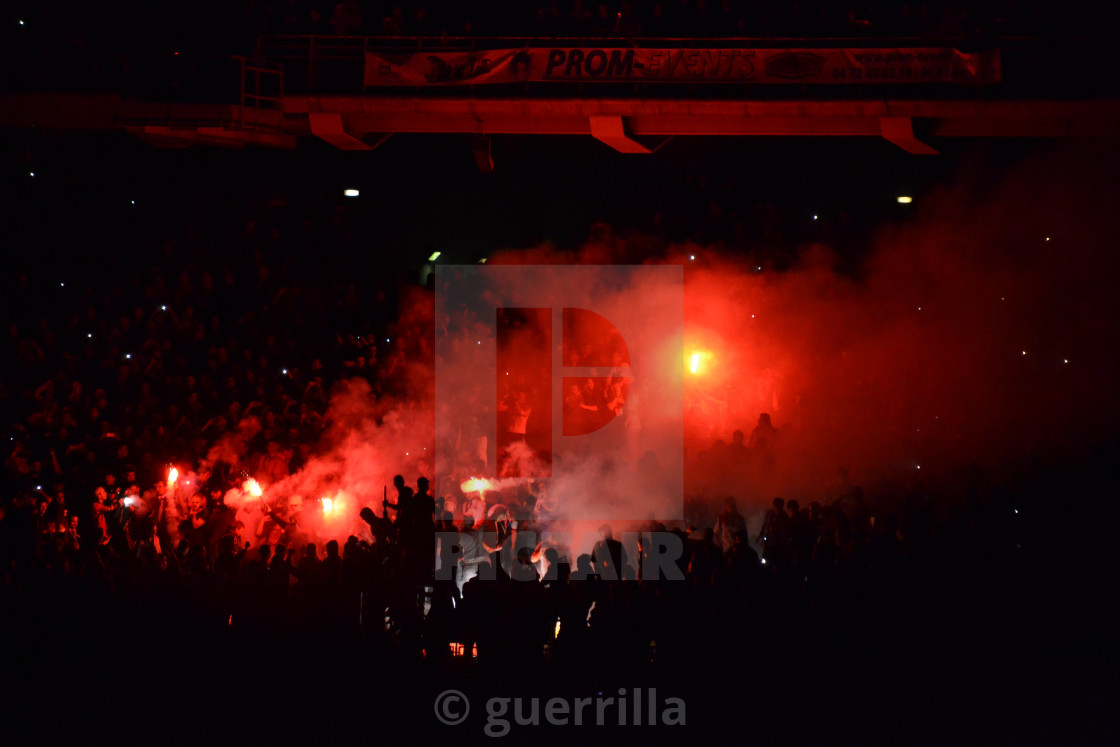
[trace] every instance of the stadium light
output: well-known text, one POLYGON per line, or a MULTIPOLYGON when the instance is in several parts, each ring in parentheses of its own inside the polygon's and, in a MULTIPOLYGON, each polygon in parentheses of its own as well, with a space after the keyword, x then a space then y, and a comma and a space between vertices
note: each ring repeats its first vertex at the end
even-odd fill
POLYGON ((353 198, 354 197, 358 197, 360 193, 358 189, 354 189, 350 188, 344 190, 344 196, 353 198))

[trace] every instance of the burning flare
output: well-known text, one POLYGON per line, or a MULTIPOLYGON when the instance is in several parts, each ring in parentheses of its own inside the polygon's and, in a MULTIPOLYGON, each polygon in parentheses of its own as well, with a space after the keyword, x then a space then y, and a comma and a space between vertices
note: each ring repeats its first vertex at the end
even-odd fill
POLYGON ((488 479, 472 477, 463 481, 460 486, 461 490, 465 493, 483 493, 487 491, 495 489, 494 483, 488 479))
POLYGON ((693 349, 691 354, 686 356, 686 359, 690 373, 694 375, 703 375, 706 371, 709 361, 713 358, 710 351, 693 349))
POLYGON ((243 484, 243 491, 259 499, 263 495, 263 491, 259 483, 254 478, 250 478, 243 484))
POLYGON ((168 486, 174 486, 174 485, 178 479, 179 475, 177 468, 171 467, 168 474, 168 486))

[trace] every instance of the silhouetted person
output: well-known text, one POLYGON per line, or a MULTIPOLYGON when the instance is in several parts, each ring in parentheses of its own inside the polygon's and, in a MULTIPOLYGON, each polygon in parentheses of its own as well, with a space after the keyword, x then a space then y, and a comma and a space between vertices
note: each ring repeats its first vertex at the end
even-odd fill
POLYGON ((417 481, 418 491, 408 500, 408 510, 401 513, 398 530, 405 556, 405 565, 414 581, 423 582, 429 579, 434 571, 435 553, 434 500, 428 492, 429 482, 427 478, 421 477, 417 481))
POLYGON ((760 413, 758 423, 752 431, 749 448, 756 451, 765 451, 773 448, 780 431, 772 425, 769 413, 760 413))
POLYGON ((763 563, 772 566, 780 567, 785 563, 788 540, 788 518, 785 512, 785 500, 780 497, 774 497, 772 507, 767 513, 757 539, 763 551, 762 556, 763 563))
POLYGON ((393 483, 397 493, 397 502, 393 503, 383 499, 383 507, 395 509, 396 513, 395 523, 399 532, 400 527, 408 523, 407 516, 410 510, 410 506, 414 494, 411 488, 406 484, 403 476, 398 474, 393 479, 393 483))
POLYGON ((613 538, 612 529, 609 524, 604 524, 599 527, 600 539, 594 547, 591 556, 592 563, 596 573, 605 580, 621 580, 623 576, 623 570, 626 560, 625 550, 621 542, 613 538))
POLYGON ((724 508, 718 516, 713 531, 715 541, 725 555, 731 550, 734 544, 734 538, 737 533, 746 532, 746 522, 744 518, 737 510, 734 497, 728 496, 724 502, 724 508))

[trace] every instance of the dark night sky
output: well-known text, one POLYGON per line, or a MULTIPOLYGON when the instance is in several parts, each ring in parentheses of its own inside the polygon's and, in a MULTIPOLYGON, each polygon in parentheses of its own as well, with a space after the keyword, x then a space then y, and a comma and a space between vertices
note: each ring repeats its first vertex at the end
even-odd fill
POLYGON ((667 239, 688 239, 702 222, 710 200, 749 212, 759 203, 772 202, 784 215, 788 245, 815 238, 812 214, 832 223, 848 218, 837 248, 850 259, 857 259, 874 227, 905 219, 913 210, 895 204, 897 194, 912 193, 917 199, 934 185, 950 185, 963 164, 981 161, 994 180, 1010 164, 1054 148, 1054 142, 949 140, 938 142, 942 157, 915 157, 884 141, 871 138, 676 138, 650 156, 619 154, 589 137, 494 137, 494 173, 478 173, 466 141, 456 136, 396 135, 372 153, 346 153, 314 140, 304 140, 294 152, 253 149, 241 151, 197 146, 181 150, 160 150, 120 133, 7 132, 4 136, 3 221, 6 244, 83 254, 116 233, 252 212, 280 193, 308 211, 345 207, 359 237, 367 237, 370 252, 405 265, 418 264, 436 248, 450 261, 472 261, 497 249, 530 247, 545 242, 571 250, 586 240, 595 221, 606 221, 616 232, 649 231, 660 211, 667 239), (354 186, 362 190, 359 200, 344 200, 341 189, 354 186))

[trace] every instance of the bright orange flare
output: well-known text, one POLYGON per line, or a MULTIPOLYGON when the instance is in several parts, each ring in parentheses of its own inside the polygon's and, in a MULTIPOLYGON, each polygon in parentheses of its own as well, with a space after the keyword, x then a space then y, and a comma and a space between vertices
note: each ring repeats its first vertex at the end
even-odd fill
POLYGON ((461 484, 461 490, 465 493, 482 493, 486 491, 494 489, 494 485, 489 479, 471 477, 465 480, 461 484))
POLYGON ((704 375, 712 358, 712 354, 708 351, 693 349, 690 355, 686 355, 686 360, 689 370, 692 375, 704 375))
POLYGON ((333 511, 334 507, 334 502, 331 498, 323 497, 322 500, 324 514, 329 514, 333 511))
POLYGON ((243 490, 255 497, 259 498, 263 495, 263 491, 259 483, 254 478, 250 478, 243 484, 243 490))
POLYGON ((169 471, 168 478, 168 485, 173 486, 176 482, 178 478, 179 473, 176 467, 171 467, 169 471))

